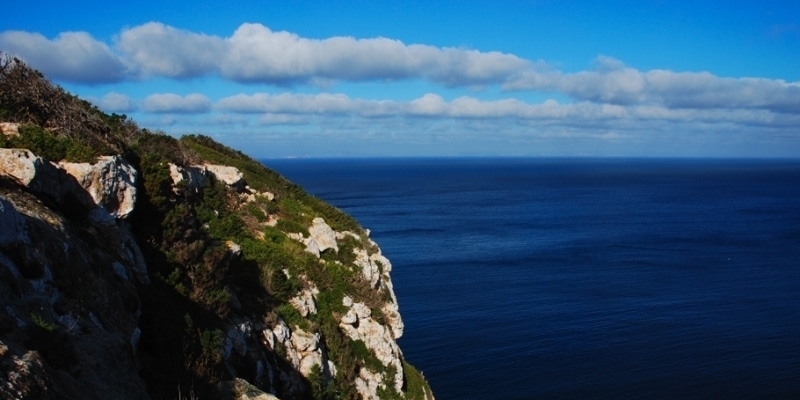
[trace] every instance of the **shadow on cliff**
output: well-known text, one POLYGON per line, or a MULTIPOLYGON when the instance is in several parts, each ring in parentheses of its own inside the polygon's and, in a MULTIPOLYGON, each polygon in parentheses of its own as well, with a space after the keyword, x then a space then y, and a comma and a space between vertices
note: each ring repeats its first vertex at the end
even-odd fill
POLYGON ((151 284, 138 286, 143 309, 139 323, 142 333, 137 353, 141 362, 140 374, 148 386, 148 391, 154 399, 197 398, 222 398, 221 384, 240 377, 265 392, 277 393, 281 398, 311 398, 310 382, 266 344, 260 333, 240 338, 248 342, 243 346, 237 346, 237 331, 245 321, 251 321, 258 330, 274 322, 265 319, 275 318, 275 309, 282 301, 264 288, 261 268, 256 262, 243 258, 226 243, 209 235, 199 215, 214 192, 210 190, 190 193, 186 190, 175 192, 171 183, 159 172, 139 159, 134 159, 139 171, 151 171, 142 175, 136 209, 130 218, 134 234, 146 260, 151 284), (289 370, 306 389, 297 395, 276 375, 289 370))

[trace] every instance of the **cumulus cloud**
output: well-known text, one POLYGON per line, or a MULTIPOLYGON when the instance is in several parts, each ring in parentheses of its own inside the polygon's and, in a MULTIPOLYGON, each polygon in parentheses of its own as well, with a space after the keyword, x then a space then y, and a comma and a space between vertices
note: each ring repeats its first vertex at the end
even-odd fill
POLYGON ((493 83, 502 82, 508 75, 524 70, 530 62, 510 54, 449 48, 441 48, 425 45, 407 45, 397 40, 382 38, 357 39, 352 37, 334 37, 320 40, 303 38, 285 31, 275 32, 260 24, 242 24, 226 42, 228 51, 220 69, 223 75, 236 81, 280 83, 307 82, 315 78, 355 81, 421 78, 450 86, 493 83))
POLYGON ((78 74, 76 69, 58 65, 63 55, 71 54, 76 65, 93 66, 92 71, 102 71, 93 81, 108 82, 121 79, 126 72, 133 77, 165 77, 179 79, 198 77, 216 73, 233 81, 282 84, 354 81, 422 79, 448 86, 480 85, 501 83, 529 67, 530 62, 512 54, 455 48, 442 48, 421 44, 406 44, 401 41, 382 37, 361 39, 350 37, 334 37, 323 39, 308 39, 286 31, 273 31, 261 24, 244 23, 229 37, 221 37, 183 30, 156 21, 122 30, 115 41, 114 51, 86 33, 64 33, 52 41, 38 34, 22 32, 4 32, 0 44, 25 56, 37 68, 41 68, 56 78, 85 83, 88 75, 78 74))
POLYGON ((469 96, 462 96, 448 101, 436 94, 429 93, 409 101, 353 99, 343 94, 303 94, 283 93, 275 95, 263 93, 257 93, 252 95, 240 94, 222 99, 214 105, 217 110, 232 113, 261 115, 262 123, 268 124, 295 123, 319 116, 344 116, 365 118, 384 117, 407 118, 428 118, 466 120, 516 121, 526 123, 551 123, 567 126, 584 126, 611 124, 620 126, 641 124, 653 121, 669 123, 695 122, 712 124, 731 123, 764 126, 789 126, 793 123, 800 123, 800 117, 792 115, 780 115, 761 109, 748 110, 707 108, 672 108, 661 105, 631 105, 609 104, 586 101, 562 104, 552 99, 539 103, 528 103, 515 99, 505 99, 488 101, 469 96))
POLYGON ((94 39, 87 32, 63 32, 51 41, 40 34, 20 31, 7 31, 0 33, 0 48, 6 52, 20 58, 53 79, 89 84, 94 84, 114 82, 122 80, 126 72, 126 67, 120 58, 105 44, 94 39))
POLYGON ((119 112, 123 113, 132 112, 137 109, 136 103, 128 96, 120 93, 111 92, 95 102, 99 108, 107 112, 119 112))
POLYGON ((125 57, 131 68, 147 76, 162 76, 172 78, 190 78, 205 75, 215 70, 220 60, 226 53, 224 40, 218 37, 178 29, 156 22, 152 22, 123 30, 116 43, 118 49, 125 57))
POLYGON ((374 100, 352 99, 344 94, 329 93, 313 94, 303 94, 283 93, 275 95, 263 93, 258 93, 251 95, 241 94, 221 99, 216 105, 217 108, 224 111, 242 113, 299 114, 355 114, 372 117, 384 115, 390 115, 397 112, 396 102, 387 100, 374 100))
MULTIPOLYGON (((599 56, 589 69, 568 74, 541 61, 531 61, 506 53, 405 43, 391 38, 357 38, 343 36, 311 40, 287 31, 274 31, 261 24, 244 23, 227 38, 180 29, 156 22, 123 29, 111 47, 83 32, 64 32, 52 40, 35 33, 9 31, 0 33, 0 48, 23 59, 52 78, 65 81, 91 84, 154 78, 186 79, 212 76, 243 83, 265 83, 278 85, 309 84, 331 85, 336 82, 423 80, 447 87, 499 86, 505 91, 548 92, 577 104, 592 103, 618 113, 633 106, 698 110, 718 109, 761 110, 779 114, 800 115, 800 82, 788 82, 776 79, 719 77, 709 72, 680 72, 656 69, 643 72, 611 57, 599 56)), ((240 112, 285 114, 302 113, 349 113, 350 104, 361 104, 360 116, 385 117, 400 113, 417 116, 440 115, 443 111, 468 118, 481 118, 507 114, 511 109, 517 114, 533 113, 529 106, 513 99, 496 103, 467 98, 446 102, 434 95, 425 96, 406 104, 351 99, 341 94, 305 95, 296 96, 255 94, 234 96, 221 101, 217 106, 240 112)), ((152 112, 202 112, 210 107, 210 99, 194 96, 183 98, 153 98, 141 105, 152 112)))
POLYGON ((763 109, 780 113, 800 113, 800 82, 788 82, 781 80, 758 78, 725 78, 716 76, 708 72, 677 72, 666 70, 652 70, 644 72, 626 66, 620 61, 607 57, 599 57, 593 70, 567 74, 553 69, 530 69, 503 84, 505 90, 539 90, 563 93, 577 100, 623 105, 642 104, 654 104, 672 108, 688 108, 693 109, 722 108, 740 109, 747 108, 763 109))
POLYGON ((147 97, 142 103, 142 107, 145 111, 153 113, 170 113, 187 114, 208 112, 211 108, 212 103, 210 99, 204 95, 197 93, 189 94, 185 96, 181 96, 173 93, 165 93, 163 94, 154 94, 147 97))

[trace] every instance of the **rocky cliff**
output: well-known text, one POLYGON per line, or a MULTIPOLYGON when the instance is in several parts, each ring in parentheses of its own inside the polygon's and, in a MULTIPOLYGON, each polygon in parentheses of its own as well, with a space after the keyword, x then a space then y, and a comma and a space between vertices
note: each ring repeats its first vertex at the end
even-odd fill
POLYGON ((141 129, 121 115, 107 115, 58 88, 20 62, 6 57, 0 65, 0 214, 0 397, 14 399, 167 399, 222 398, 234 399, 305 398, 433 398, 423 376, 406 362, 396 340, 404 331, 390 276, 392 266, 369 235, 353 219, 242 154, 200 135, 177 139, 141 129))

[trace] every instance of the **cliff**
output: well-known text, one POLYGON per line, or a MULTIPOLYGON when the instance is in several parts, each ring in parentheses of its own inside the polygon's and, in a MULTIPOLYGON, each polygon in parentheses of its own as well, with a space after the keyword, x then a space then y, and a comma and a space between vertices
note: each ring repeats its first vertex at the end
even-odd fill
POLYGON ((432 399, 430 388, 420 373, 407 363, 396 341, 404 331, 391 281, 391 263, 355 220, 241 153, 203 136, 173 137, 140 129, 124 116, 104 114, 88 103, 70 95, 21 62, 5 57, 0 64, 0 210, 0 397, 14 399, 176 399, 363 398, 432 399))

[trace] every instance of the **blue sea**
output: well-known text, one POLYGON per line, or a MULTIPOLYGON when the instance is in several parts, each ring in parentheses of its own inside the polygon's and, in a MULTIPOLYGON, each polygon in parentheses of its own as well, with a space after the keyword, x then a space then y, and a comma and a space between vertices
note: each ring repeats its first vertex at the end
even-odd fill
POLYGON ((399 342, 406 358, 426 375, 438 399, 800 399, 800 161, 661 159, 471 159, 264 160, 266 165, 360 220, 393 264, 392 276, 406 330, 399 342))

